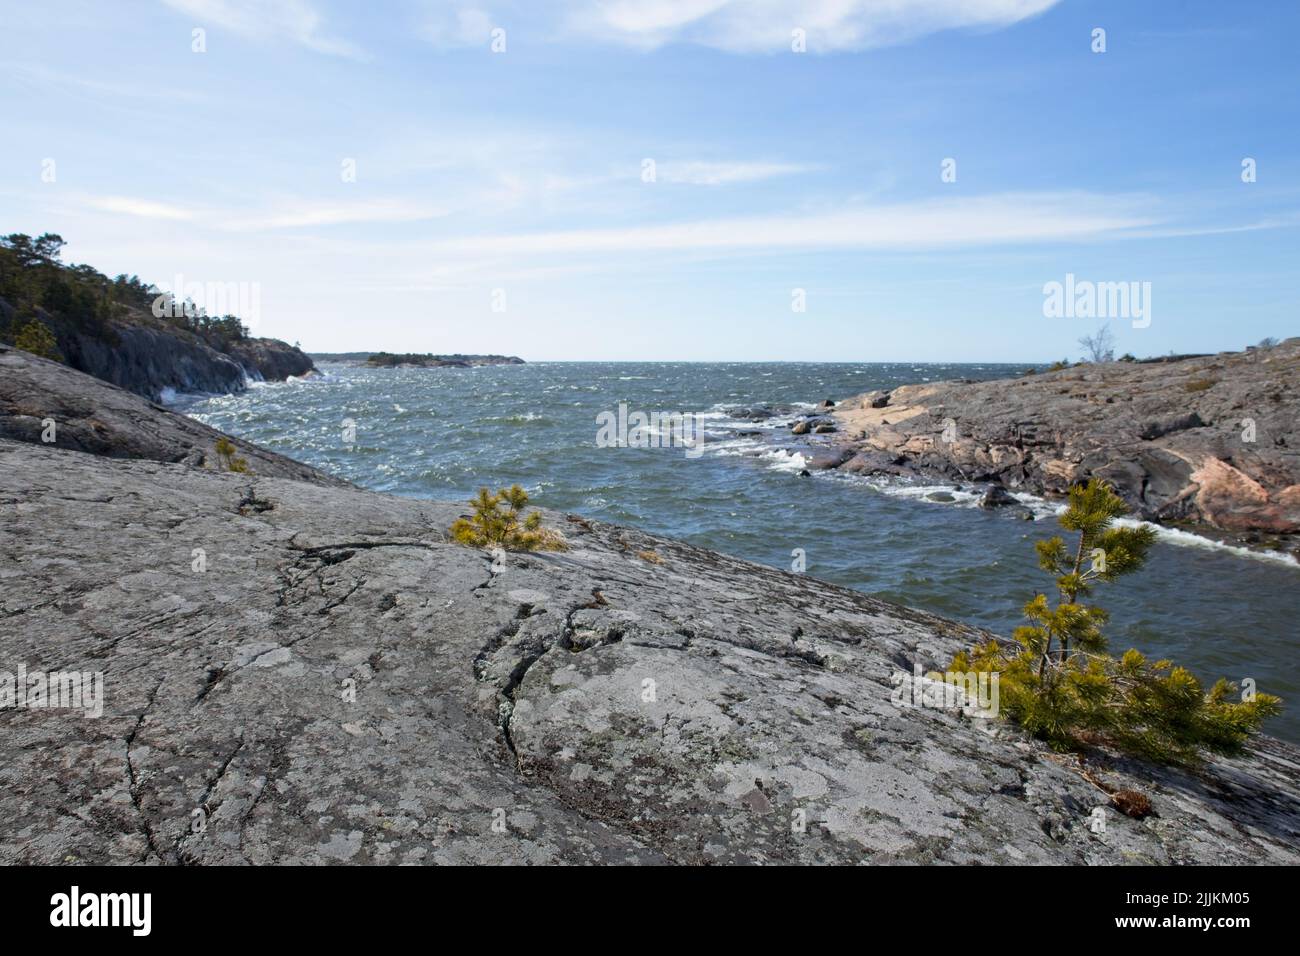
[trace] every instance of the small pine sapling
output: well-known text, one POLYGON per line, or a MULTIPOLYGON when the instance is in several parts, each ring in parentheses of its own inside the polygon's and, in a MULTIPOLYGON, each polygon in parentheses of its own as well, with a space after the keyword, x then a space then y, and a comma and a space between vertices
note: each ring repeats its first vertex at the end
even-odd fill
POLYGON ((245 458, 236 455, 237 447, 227 438, 223 436, 216 441, 215 449, 219 466, 225 471, 237 473, 249 473, 250 469, 245 458))
POLYGON ((1236 685, 1221 679, 1207 693, 1192 673, 1164 659, 1152 663, 1132 648, 1117 660, 1107 654, 1102 628, 1109 618, 1104 609, 1083 603, 1098 583, 1112 581, 1141 567, 1155 538, 1150 526, 1114 527, 1114 521, 1128 511, 1123 501, 1104 483, 1095 479, 1070 490, 1067 508, 1058 521, 1065 530, 1079 534, 1073 552, 1060 535, 1035 544, 1041 569, 1055 576, 1059 599, 1053 604, 1045 594, 1037 594, 1022 610, 1030 623, 1014 630, 1012 644, 995 639, 955 656, 951 670, 999 673, 1001 708, 1006 716, 1058 749, 1075 749, 1085 742, 1106 742, 1124 751, 1161 762, 1196 763, 1202 750, 1230 754, 1239 752, 1249 735, 1257 731, 1265 718, 1280 712, 1280 698, 1252 692, 1235 700, 1236 685))
POLYGON ((484 486, 470 503, 474 513, 469 517, 458 518, 451 526, 450 532, 455 542, 478 547, 498 547, 510 551, 564 550, 568 547, 560 533, 541 527, 542 515, 537 511, 523 515, 529 498, 523 488, 516 484, 493 495, 484 486))

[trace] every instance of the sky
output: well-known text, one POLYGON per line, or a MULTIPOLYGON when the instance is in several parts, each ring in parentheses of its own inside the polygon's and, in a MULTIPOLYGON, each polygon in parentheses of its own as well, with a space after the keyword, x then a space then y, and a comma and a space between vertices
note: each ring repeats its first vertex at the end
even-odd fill
POLYGON ((1082 355, 1077 339, 1105 325, 1121 353, 1215 352, 1300 333, 1296 276, 1300 255, 1300 3, 1124 0, 527 0, 490 3, 392 0, 362 4, 321 0, 0 0, 0 233, 57 231, 67 242, 64 258, 171 287, 238 284, 253 333, 299 342, 309 351, 509 352, 531 360, 1043 361, 1082 355), (1111 300, 1110 315, 1047 315, 1045 287, 1076 283, 1131 283, 1140 317, 1111 300))

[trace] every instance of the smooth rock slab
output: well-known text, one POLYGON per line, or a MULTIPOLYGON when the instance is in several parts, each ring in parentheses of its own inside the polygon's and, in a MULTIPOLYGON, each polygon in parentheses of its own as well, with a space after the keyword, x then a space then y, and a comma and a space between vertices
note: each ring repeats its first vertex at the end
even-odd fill
POLYGON ((1157 813, 1139 822, 1105 809, 1106 832, 1093 833, 1090 814, 1108 798, 1069 765, 1002 724, 939 710, 895 706, 898 674, 947 663, 955 649, 982 637, 975 629, 844 589, 624 528, 548 515, 572 546, 569 552, 510 556, 495 575, 490 554, 446 543, 444 531, 465 506, 388 497, 355 489, 141 460, 127 461, 0 440, 0 668, 102 670, 107 694, 101 719, 37 708, 0 710, 0 863, 484 863, 805 862, 1298 863, 1297 749, 1265 738, 1248 759, 1215 762, 1196 774, 1115 763, 1096 772, 1110 787, 1130 786, 1149 795, 1157 813), (205 550, 207 571, 192 571, 193 548, 205 550), (240 512, 250 495, 269 507, 240 512))

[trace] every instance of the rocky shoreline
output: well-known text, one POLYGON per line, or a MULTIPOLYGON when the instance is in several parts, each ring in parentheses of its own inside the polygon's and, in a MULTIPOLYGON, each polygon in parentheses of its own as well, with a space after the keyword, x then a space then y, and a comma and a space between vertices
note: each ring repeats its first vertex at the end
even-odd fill
POLYGON ((466 506, 372 494, 241 441, 249 472, 228 473, 211 450, 221 434, 97 380, 9 348, 0 351, 0 669, 101 671, 106 695, 101 718, 38 708, 1 708, 0 863, 887 863, 1294 864, 1300 861, 1300 749, 1262 736, 1241 759, 1213 759, 1196 771, 1153 767, 1096 751, 1084 767, 1025 738, 1012 727, 953 708, 905 706, 916 669, 939 668, 983 631, 801 576, 621 527, 549 512, 545 522, 568 539, 567 552, 493 556, 449 542, 445 531, 466 506), (1153 812, 1129 817, 1121 791, 1146 795, 1153 812), (44 420, 56 421, 55 441, 42 442, 44 420))
MULTIPOLYGON (((985 487, 983 505, 1018 510, 1013 491, 1052 500, 1063 496, 1070 486, 1093 476, 1105 478, 1141 518, 1249 546, 1300 553, 1300 338, 1291 338, 1271 348, 1164 360, 1083 365, 1004 380, 926 382, 824 402, 814 411, 790 416, 790 430, 774 439, 811 459, 809 468, 985 487)), ((735 418, 769 419, 783 410, 761 408, 733 411, 735 418)))
MULTIPOLYGON (((0 344, 0 438, 110 457, 178 463, 200 468, 217 467, 216 445, 222 433, 115 386, 58 363, 0 344)), ((227 437, 237 455, 245 460, 254 474, 281 477, 322 484, 343 485, 348 483, 239 438, 227 437)))
MULTIPOLYGON (((251 337, 231 342, 219 350, 200 336, 133 310, 93 332, 39 310, 39 318, 53 331, 59 349, 69 367, 157 402, 169 393, 231 394, 244 391, 250 381, 283 381, 290 377, 301 377, 316 371, 312 359, 299 349, 277 339, 251 337)), ((0 299, 0 318, 13 311, 0 299)))

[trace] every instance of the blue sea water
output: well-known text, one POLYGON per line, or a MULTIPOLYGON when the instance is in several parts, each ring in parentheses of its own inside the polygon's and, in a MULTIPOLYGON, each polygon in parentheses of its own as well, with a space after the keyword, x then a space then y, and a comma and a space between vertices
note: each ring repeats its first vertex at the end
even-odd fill
MULTIPOLYGON (((772 442, 772 426, 734 420, 728 409, 765 403, 801 407, 877 388, 949 378, 989 379, 1017 375, 1023 367, 999 365, 736 363, 540 363, 467 369, 374 369, 322 363, 323 375, 289 383, 259 384, 241 395, 181 399, 182 410, 215 427, 289 455, 374 490, 421 498, 466 499, 481 486, 523 485, 537 505, 630 525, 788 570, 801 550, 808 574, 911 606, 924 608, 1005 633, 1020 622, 1020 605, 1051 583, 1037 568, 1032 542, 1056 532, 1051 503, 1035 505, 1040 520, 1027 522, 975 507, 979 489, 858 478, 825 471, 802 477, 804 459, 772 442), (615 411, 621 401, 634 411, 703 412, 710 439, 699 456, 679 448, 597 447, 597 415, 615 411), (349 442, 344 420, 355 422, 355 438, 349 442)), ((1266 729, 1274 735, 1300 743, 1300 680, 1291 664, 1296 643, 1300 565, 1283 558, 1253 554, 1177 533, 1164 533, 1144 571, 1101 589, 1097 601, 1112 612, 1108 633, 1113 651, 1135 646, 1154 657, 1171 657, 1206 680, 1253 678, 1259 690, 1280 694, 1291 706, 1266 729)))

